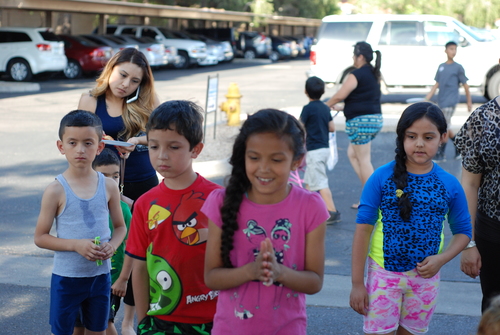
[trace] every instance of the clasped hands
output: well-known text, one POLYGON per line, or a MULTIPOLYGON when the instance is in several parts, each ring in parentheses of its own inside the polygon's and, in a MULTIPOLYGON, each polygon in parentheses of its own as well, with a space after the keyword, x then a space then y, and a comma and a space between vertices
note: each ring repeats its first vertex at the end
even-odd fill
POLYGON ((115 254, 115 249, 112 244, 106 242, 102 242, 98 245, 94 244, 94 239, 79 239, 75 245, 75 251, 85 258, 90 261, 105 260, 110 258, 115 254))
POLYGON ((278 263, 276 259, 274 249, 271 240, 267 238, 260 243, 260 250, 253 264, 253 272, 255 280, 260 280, 265 286, 271 286, 280 277, 282 270, 282 265, 278 263))

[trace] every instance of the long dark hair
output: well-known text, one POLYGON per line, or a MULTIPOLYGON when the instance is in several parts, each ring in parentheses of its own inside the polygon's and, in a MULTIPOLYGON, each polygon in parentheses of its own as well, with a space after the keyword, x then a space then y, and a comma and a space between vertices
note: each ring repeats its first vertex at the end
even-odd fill
POLYGON ((224 267, 233 268, 230 258, 230 252, 233 248, 234 233, 238 230, 237 216, 245 193, 250 189, 251 185, 246 173, 245 162, 247 140, 252 135, 262 133, 273 133, 280 137, 289 141, 292 150, 294 154, 293 159, 295 161, 301 159, 305 153, 305 131, 303 127, 297 119, 287 113, 274 109, 263 109, 252 115, 244 122, 234 143, 230 163, 232 167, 225 193, 225 197, 221 209, 222 225, 221 248, 221 256, 224 267))
POLYGON ((411 191, 405 189, 408 185, 407 181, 408 175, 406 164, 407 156, 404 147, 404 142, 406 130, 416 121, 425 117, 435 125, 441 135, 447 132, 447 125, 446 120, 440 108, 435 104, 428 102, 422 102, 409 105, 402 114, 397 125, 396 131, 397 135, 396 141, 394 174, 393 179, 397 189, 404 191, 399 198, 398 204, 401 218, 407 223, 410 219, 412 206, 411 199, 411 191))
POLYGON ((378 50, 374 51, 369 43, 365 42, 357 42, 354 49, 354 55, 356 56, 363 55, 366 61, 368 66, 370 66, 373 73, 377 80, 381 80, 381 74, 380 70, 381 66, 381 52, 378 50), (372 65, 371 62, 373 59, 373 53, 377 54, 376 55, 375 66, 372 65))

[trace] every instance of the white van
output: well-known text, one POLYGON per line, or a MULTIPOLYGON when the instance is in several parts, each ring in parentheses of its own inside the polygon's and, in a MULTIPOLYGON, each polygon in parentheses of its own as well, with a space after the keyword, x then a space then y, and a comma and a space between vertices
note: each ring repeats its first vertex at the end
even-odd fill
POLYGON ((373 14, 371 15, 334 15, 325 17, 318 31, 315 43, 311 48, 311 68, 307 75, 321 77, 326 83, 341 83, 345 77, 352 69, 353 45, 359 41, 366 41, 372 45, 373 50, 380 50, 382 55, 381 72, 388 91, 396 91, 406 88, 423 88, 435 84, 434 78, 439 64, 446 61, 445 44, 450 41, 454 41, 459 45, 455 61, 463 65, 470 87, 480 87, 486 99, 492 98, 500 94, 500 40, 488 40, 479 36, 469 27, 451 17, 434 15, 407 15, 373 14))

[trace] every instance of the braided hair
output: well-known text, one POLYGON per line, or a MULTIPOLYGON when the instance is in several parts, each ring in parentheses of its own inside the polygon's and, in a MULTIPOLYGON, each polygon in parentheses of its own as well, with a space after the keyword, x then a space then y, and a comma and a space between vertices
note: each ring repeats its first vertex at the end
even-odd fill
POLYGON ((247 176, 245 167, 246 145, 248 139, 251 135, 263 133, 273 133, 282 138, 286 139, 290 143, 290 147, 294 153, 293 160, 299 160, 305 155, 305 131, 303 127, 297 119, 289 114, 275 109, 263 109, 254 114, 249 116, 242 126, 238 135, 235 140, 233 147, 232 155, 229 162, 232 166, 232 171, 229 177, 221 210, 222 225, 221 248, 221 256, 224 268, 233 268, 230 258, 230 252, 233 248, 234 235, 238 228, 238 213, 245 194, 251 187, 251 183, 247 176))
POLYGON ((407 129, 416 121, 425 117, 435 125, 441 135, 447 132, 447 125, 446 120, 440 108, 435 104, 428 102, 421 102, 410 105, 406 108, 402 114, 396 128, 397 138, 396 137, 395 162, 393 179, 397 189, 404 191, 399 198, 398 204, 401 218, 407 223, 410 219, 412 207, 411 198, 411 191, 405 189, 408 185, 407 179, 408 175, 406 164, 407 156, 404 147, 405 134, 407 129))

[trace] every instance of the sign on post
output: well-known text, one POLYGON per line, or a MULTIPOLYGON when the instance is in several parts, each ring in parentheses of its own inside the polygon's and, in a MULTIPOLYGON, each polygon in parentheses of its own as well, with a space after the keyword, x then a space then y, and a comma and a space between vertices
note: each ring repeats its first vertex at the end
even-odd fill
POLYGON ((214 140, 216 137, 217 111, 218 105, 217 103, 218 101, 218 74, 212 76, 208 76, 207 88, 206 103, 205 109, 204 132, 204 139, 205 137, 207 121, 207 117, 209 113, 214 113, 214 122, 213 126, 214 130, 214 140))

